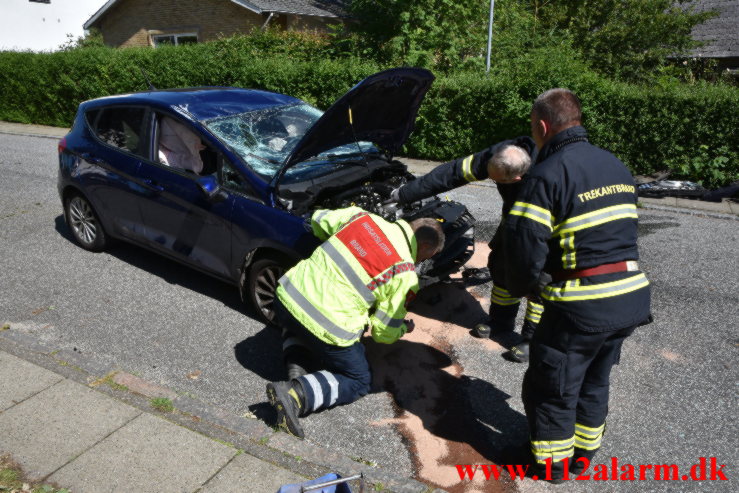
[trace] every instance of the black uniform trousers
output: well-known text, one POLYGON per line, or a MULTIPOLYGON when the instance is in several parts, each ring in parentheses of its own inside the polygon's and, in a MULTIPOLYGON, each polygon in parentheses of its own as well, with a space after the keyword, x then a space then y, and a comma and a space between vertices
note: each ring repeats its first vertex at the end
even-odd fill
MULTIPOLYGON (((491 249, 488 259, 487 266, 490 272, 493 285, 491 292, 489 314, 491 327, 497 332, 513 331, 515 326, 515 320, 518 313, 521 299, 510 295, 505 286, 505 271, 507 262, 503 252, 503 222, 502 220, 488 245, 491 249)), ((523 340, 527 341, 531 340, 541 317, 544 308, 539 298, 535 300, 527 299, 526 312, 521 332, 523 340)))
POLYGON ((562 459, 575 455, 591 458, 600 446, 608 410, 609 382, 612 366, 619 363, 622 343, 634 331, 635 326, 603 332, 588 332, 574 329, 568 319, 558 313, 556 308, 546 303, 540 324, 535 333, 530 348, 530 362, 523 381, 522 397, 529 426, 532 453, 537 464, 551 463, 551 470, 555 478, 565 470, 562 459))

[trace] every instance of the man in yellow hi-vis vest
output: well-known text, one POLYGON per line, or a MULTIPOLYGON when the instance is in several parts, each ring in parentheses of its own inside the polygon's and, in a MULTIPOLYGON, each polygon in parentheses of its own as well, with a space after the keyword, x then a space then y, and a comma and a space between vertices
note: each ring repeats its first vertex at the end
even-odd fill
POLYGON ((432 219, 390 222, 356 207, 337 210, 318 210, 312 215, 311 225, 314 235, 325 242, 308 258, 298 263, 281 278, 276 292, 275 313, 277 323, 319 358, 325 370, 300 376, 287 382, 267 383, 267 397, 278 413, 278 425, 293 435, 303 438, 299 417, 324 408, 350 403, 367 394, 370 388, 371 374, 360 339, 368 325, 375 342, 393 343, 413 328, 412 322, 405 320, 407 303, 419 289, 414 263, 430 258, 443 248, 444 236, 440 224, 432 219))

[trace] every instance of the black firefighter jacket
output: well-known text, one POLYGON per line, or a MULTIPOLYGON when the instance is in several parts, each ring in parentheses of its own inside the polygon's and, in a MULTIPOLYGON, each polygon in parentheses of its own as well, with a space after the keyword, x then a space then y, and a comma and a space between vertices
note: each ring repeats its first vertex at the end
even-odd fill
MULTIPOLYGON (((517 198, 505 221, 504 250, 507 261, 506 286, 513 297, 536 293, 539 278, 543 271, 549 273, 565 270, 577 270, 614 262, 638 260, 636 190, 632 176, 623 163, 610 153, 588 143, 586 130, 580 125, 567 129, 554 136, 539 152, 537 162, 525 177, 517 198)), ((550 283, 539 293, 545 304, 545 311, 553 310, 569 319, 575 328, 588 331, 616 330, 641 323, 649 317, 650 289, 648 280, 642 271, 634 270, 550 283)))
MULTIPOLYGON (((484 180, 488 178, 487 163, 494 154, 504 146, 512 144, 523 148, 532 156, 532 160, 536 159, 536 149, 534 141, 529 137, 519 137, 517 138, 500 142, 474 154, 447 162, 438 166, 421 178, 411 181, 399 190, 400 203, 409 203, 453 189, 474 181, 484 180)), ((498 190, 503 200, 503 217, 507 214, 513 204, 519 187, 519 183, 513 184, 497 184, 498 190)))

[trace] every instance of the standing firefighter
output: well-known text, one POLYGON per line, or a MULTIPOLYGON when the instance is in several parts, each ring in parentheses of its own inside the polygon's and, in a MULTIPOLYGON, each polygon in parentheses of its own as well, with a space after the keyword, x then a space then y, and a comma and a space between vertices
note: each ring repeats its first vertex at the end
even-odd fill
MULTIPOLYGON (((474 154, 441 164, 424 176, 405 185, 393 192, 393 198, 400 204, 409 203, 462 186, 468 183, 489 178, 494 181, 502 200, 501 222, 489 244, 491 251, 487 261, 493 282, 488 322, 492 333, 513 332, 521 299, 511 295, 506 288, 504 271, 507 263, 503 250, 503 225, 520 189, 521 180, 536 156, 536 145, 530 137, 520 137, 515 139, 503 141, 474 154)), ((518 362, 528 361, 528 347, 544 308, 537 299, 528 299, 524 322, 521 332, 523 341, 513 348, 506 356, 518 362)), ((475 335, 486 338, 488 333, 478 330, 488 326, 479 324, 475 329, 475 335)))
POLYGON ((278 413, 278 425, 290 433, 302 438, 304 434, 298 418, 322 409, 350 403, 367 394, 371 383, 370 369, 360 339, 366 327, 370 326, 373 339, 380 343, 393 343, 413 328, 412 322, 405 320, 407 303, 419 289, 414 263, 430 258, 443 248, 444 236, 440 224, 432 219, 419 219, 408 223, 402 220, 392 223, 354 207, 334 211, 317 210, 310 219, 313 233, 325 242, 308 258, 300 262, 281 278, 276 292, 275 309, 278 324, 320 359, 325 370, 298 376, 290 381, 267 384, 267 397, 278 413))
POLYGON ((585 461, 575 461, 582 456, 590 460, 600 447, 608 408, 609 378, 612 366, 619 362, 622 343, 636 327, 650 318, 650 290, 648 280, 638 268, 636 192, 633 178, 625 166, 613 155, 588 143, 586 130, 581 126, 581 106, 576 94, 564 89, 552 89, 537 97, 531 112, 531 130, 539 151, 537 162, 524 180, 521 190, 505 224, 505 247, 510 264, 507 273, 507 284, 512 295, 540 294, 546 308, 531 344, 529 366, 524 376, 522 396, 530 429, 530 446, 535 459, 534 469, 543 478, 544 464, 552 462, 552 481, 560 482, 568 461, 574 470, 585 461))

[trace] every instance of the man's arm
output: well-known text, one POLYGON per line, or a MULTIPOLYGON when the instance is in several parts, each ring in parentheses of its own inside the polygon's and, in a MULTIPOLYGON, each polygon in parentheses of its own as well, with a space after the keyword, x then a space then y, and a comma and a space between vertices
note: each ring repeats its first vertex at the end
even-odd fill
POLYGON ((409 203, 453 189, 474 181, 488 179, 487 162, 503 146, 511 144, 521 146, 531 153, 536 148, 532 140, 528 137, 520 137, 516 139, 503 141, 474 154, 453 160, 440 165, 424 176, 410 182, 398 190, 398 203, 409 203))
POLYGON ((505 274, 506 287, 512 296, 519 297, 539 293, 539 280, 544 268, 549 250, 548 242, 552 235, 553 219, 552 210, 552 202, 549 189, 540 178, 526 179, 517 199, 506 218, 504 226, 504 253, 508 263, 505 274))
POLYGON ((370 317, 371 332, 373 340, 379 343, 390 344, 395 342, 409 330, 404 320, 407 314, 407 300, 412 298, 419 289, 417 279, 414 273, 401 275, 383 287, 378 288, 387 290, 380 294, 374 312, 370 317))

